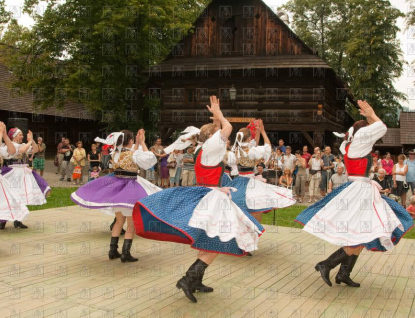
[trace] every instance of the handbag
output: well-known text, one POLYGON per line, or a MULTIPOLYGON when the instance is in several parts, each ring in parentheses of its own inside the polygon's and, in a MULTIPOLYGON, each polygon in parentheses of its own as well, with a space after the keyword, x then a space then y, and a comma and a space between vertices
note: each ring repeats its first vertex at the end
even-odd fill
POLYGON ((313 175, 317 174, 318 171, 319 173, 319 170, 316 170, 310 169, 309 172, 312 176, 313 175))
POLYGON ((82 168, 80 166, 76 166, 74 169, 72 176, 72 179, 75 180, 79 179, 81 178, 82 168))
POLYGON ((177 165, 176 161, 172 161, 172 162, 167 163, 166 167, 170 169, 175 169, 176 167, 176 163, 177 165))

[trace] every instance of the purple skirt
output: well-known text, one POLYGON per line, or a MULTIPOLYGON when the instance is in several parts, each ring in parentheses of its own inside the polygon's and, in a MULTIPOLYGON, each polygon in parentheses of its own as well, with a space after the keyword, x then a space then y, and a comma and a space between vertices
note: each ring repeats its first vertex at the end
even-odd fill
POLYGON ((169 174, 169 168, 165 166, 164 167, 162 166, 160 170, 160 178, 163 179, 168 179, 170 177, 169 174))
MULTIPOLYGON (((124 178, 113 176, 105 176, 87 183, 78 189, 76 192, 72 193, 71 198, 75 203, 81 206, 92 209, 99 209, 116 207, 121 208, 128 208, 132 209, 137 201, 147 196, 152 193, 151 188, 149 191, 148 187, 143 187, 137 180, 137 178, 124 178)), ((144 180, 138 179, 142 182, 147 182, 144 180)))

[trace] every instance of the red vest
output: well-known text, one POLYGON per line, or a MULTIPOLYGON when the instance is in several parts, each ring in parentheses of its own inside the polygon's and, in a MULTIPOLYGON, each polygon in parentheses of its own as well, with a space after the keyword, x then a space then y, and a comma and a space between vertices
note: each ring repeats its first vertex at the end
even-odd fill
POLYGON ((366 155, 365 157, 357 158, 349 158, 348 155, 348 151, 350 146, 350 142, 346 147, 345 150, 346 152, 344 156, 344 161, 348 175, 351 176, 356 176, 369 177, 373 161, 371 154, 366 155))
POLYGON ((196 186, 217 187, 221 187, 222 176, 224 172, 224 166, 223 162, 222 162, 215 166, 206 166, 202 165, 201 160, 202 153, 203 151, 201 147, 195 154, 195 158, 196 158, 194 167, 195 171, 196 179, 196 186))

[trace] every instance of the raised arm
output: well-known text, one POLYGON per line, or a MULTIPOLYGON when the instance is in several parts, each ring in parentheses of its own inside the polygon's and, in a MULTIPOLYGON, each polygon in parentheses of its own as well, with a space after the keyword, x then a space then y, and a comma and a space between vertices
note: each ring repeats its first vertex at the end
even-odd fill
POLYGON ((16 153, 16 149, 15 147, 9 138, 7 134, 7 130, 5 124, 2 122, 0 122, 0 144, 2 139, 3 139, 5 144, 7 148, 7 152, 12 155, 16 153))
POLYGON ((208 110, 212 113, 213 117, 211 117, 215 123, 215 120, 220 122, 221 128, 221 133, 224 140, 227 140, 230 135, 232 131, 232 126, 228 121, 223 115, 222 111, 220 109, 219 100, 215 97, 217 96, 212 96, 210 97, 211 105, 207 105, 208 110))

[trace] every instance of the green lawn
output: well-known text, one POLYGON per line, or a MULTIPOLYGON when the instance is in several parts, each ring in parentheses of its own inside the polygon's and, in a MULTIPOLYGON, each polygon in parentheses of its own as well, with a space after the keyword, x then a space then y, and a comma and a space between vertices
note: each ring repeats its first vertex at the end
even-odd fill
POLYGON ((45 205, 37 206, 28 206, 29 210, 29 211, 33 211, 46 209, 53 208, 61 208, 67 206, 75 205, 75 204, 70 198, 71 193, 75 192, 77 189, 76 187, 68 188, 57 187, 53 187, 51 191, 51 195, 47 198, 47 202, 45 205))
MULTIPOLYGON (((54 208, 59 208, 67 206, 76 205, 70 198, 70 194, 76 190, 76 187, 70 188, 61 188, 57 187, 52 189, 51 197, 47 198, 47 204, 40 206, 29 206, 29 210, 32 211, 43 209, 54 208)), ((287 227, 302 228, 302 226, 294 221, 297 215, 301 213, 306 207, 299 205, 295 205, 290 207, 282 209, 275 210, 275 221, 274 225, 287 227)), ((264 224, 273 225, 274 211, 272 211, 264 215, 262 222, 264 224)), ((415 227, 405 234, 404 238, 411 239, 415 239, 415 227)))

